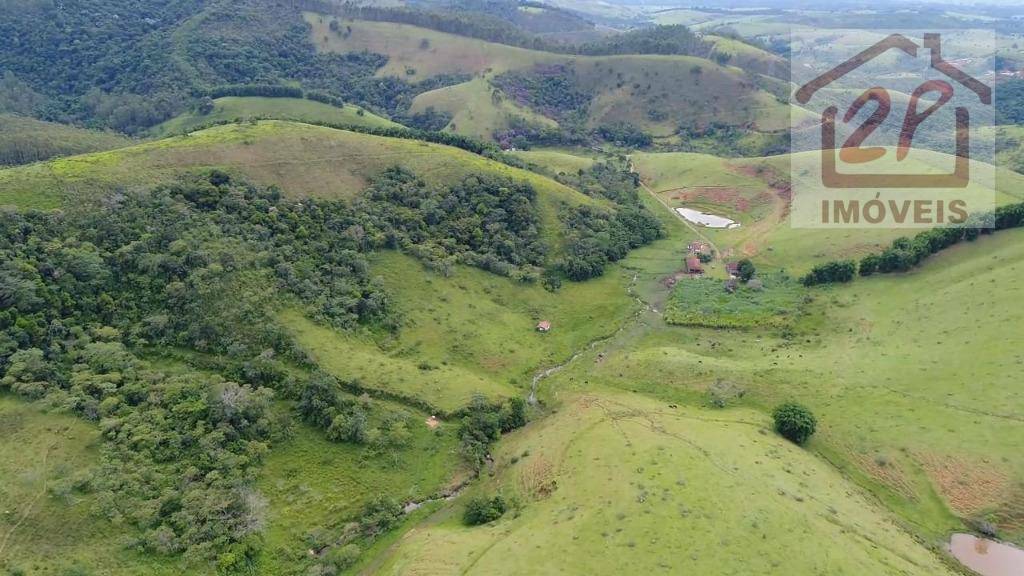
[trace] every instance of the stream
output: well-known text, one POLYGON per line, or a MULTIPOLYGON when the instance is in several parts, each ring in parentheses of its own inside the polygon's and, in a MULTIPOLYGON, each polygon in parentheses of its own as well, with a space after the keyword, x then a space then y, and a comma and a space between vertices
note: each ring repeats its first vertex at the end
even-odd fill
POLYGON ((625 330, 629 326, 639 320, 643 312, 652 312, 656 314, 661 314, 658 310, 635 294, 634 290, 639 274, 635 272, 627 288, 627 293, 640 307, 634 314, 633 318, 619 326, 612 334, 595 339, 576 352, 566 361, 555 366, 542 370, 534 375, 532 379, 530 392, 526 401, 533 406, 537 403, 537 392, 541 381, 561 371, 583 354, 590 351, 598 345, 613 339, 625 330))

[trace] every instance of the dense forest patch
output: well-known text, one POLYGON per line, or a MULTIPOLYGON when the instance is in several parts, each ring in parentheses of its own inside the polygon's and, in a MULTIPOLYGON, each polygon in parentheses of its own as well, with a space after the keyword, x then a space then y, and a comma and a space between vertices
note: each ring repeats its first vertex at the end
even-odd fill
POLYGON ((285 200, 276 188, 257 188, 216 171, 146 191, 115 196, 94 205, 64 212, 3 212, 0 242, 3 264, 0 270, 0 385, 7 390, 69 411, 99 424, 104 438, 102 474, 82 481, 76 489, 97 492, 106 515, 139 528, 138 547, 163 554, 186 552, 193 559, 213 558, 239 567, 253 560, 266 504, 250 484, 269 443, 288 432, 289 422, 270 408, 272 398, 295 399, 301 417, 324 430, 329 439, 387 449, 404 444, 407 415, 379 415, 341 393, 346 384, 320 374, 292 369, 309 363, 272 315, 283 301, 302 308, 306 315, 336 329, 396 330, 399 322, 383 289, 373 281, 362 252, 406 241, 422 241, 424 231, 451 238, 441 251, 508 265, 537 262, 536 216, 531 207, 532 190, 526 185, 477 178, 453 187, 446 197, 399 171, 388 171, 356 208, 341 201, 285 200), (212 372, 165 372, 144 359, 149 351, 176 348, 213 354, 212 372), (402 191, 437 206, 422 219, 410 219, 409 205, 386 204, 402 191), (488 222, 474 220, 471 205, 485 211, 488 222))
POLYGON ((32 118, 14 115, 0 114, 0 166, 10 166, 30 163, 51 158, 124 147, 133 144, 132 140, 115 133, 89 130, 53 123, 40 121, 32 118))
POLYGON ((187 110, 212 88, 227 84, 301 85, 332 98, 338 98, 390 114, 405 111, 415 95, 452 81, 443 77, 415 87, 399 78, 374 79, 375 72, 388 61, 386 56, 371 53, 319 54, 309 38, 309 26, 295 7, 261 0, 234 2, 177 2, 172 5, 151 0, 79 0, 69 3, 0 4, 0 36, 9 39, 0 50, 0 67, 5 70, 0 86, 0 112, 11 111, 63 122, 78 122, 134 134, 187 110), (64 39, 75 37, 70 45, 64 39))

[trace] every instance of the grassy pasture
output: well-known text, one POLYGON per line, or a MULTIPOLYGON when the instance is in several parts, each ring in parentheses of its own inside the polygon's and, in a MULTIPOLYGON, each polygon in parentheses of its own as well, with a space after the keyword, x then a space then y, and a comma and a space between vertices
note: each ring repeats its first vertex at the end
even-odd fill
POLYGON ((466 405, 474 395, 479 394, 495 400, 511 396, 513 389, 499 382, 475 375, 463 368, 444 364, 436 366, 395 355, 386 353, 373 342, 350 336, 316 324, 295 311, 287 311, 279 315, 279 320, 300 347, 322 368, 342 380, 358 380, 362 387, 425 402, 442 412, 451 413, 466 405))
MULTIPOLYGON (((742 223, 742 228, 725 230, 701 229, 728 258, 750 257, 762 268, 782 269, 794 275, 802 274, 818 263, 839 258, 859 258, 877 251, 899 236, 913 234, 912 230, 888 229, 817 229, 793 228, 789 223, 787 186, 790 172, 791 155, 743 159, 723 159, 708 155, 685 153, 639 153, 631 155, 634 165, 646 184, 671 206, 685 205, 724 215, 742 223)), ((1024 179, 1021 175, 998 166, 995 171, 996 204, 1020 201, 1024 196, 1024 179)), ((901 166, 889 166, 894 170, 928 173, 948 169, 948 155, 918 151, 901 166)), ((994 193, 989 189, 972 183, 971 193, 994 193)))
POLYGON ((420 113, 432 108, 440 112, 446 112, 452 115, 451 122, 444 128, 452 132, 485 140, 491 140, 495 132, 507 129, 510 125, 510 117, 525 119, 531 123, 554 127, 558 125, 555 121, 519 105, 499 92, 495 99, 495 89, 484 77, 478 77, 464 83, 423 93, 415 98, 410 109, 411 113, 420 113))
POLYGON ((55 157, 119 148, 131 145, 133 140, 118 134, 87 129, 14 115, 0 114, 0 166, 24 164, 44 160, 55 157))
POLYGON ((711 20, 715 17, 710 13, 697 10, 682 8, 677 9, 672 9, 660 10, 652 15, 654 22, 660 25, 682 25, 691 26, 711 20))
POLYGON ((260 184, 275 184, 294 197, 314 196, 336 198, 351 198, 364 189, 369 178, 387 168, 397 165, 410 169, 429 183, 446 184, 473 174, 500 175, 527 181, 537 189, 544 235, 556 253, 561 238, 557 215, 560 206, 595 202, 583 194, 535 173, 511 167, 456 148, 419 141, 382 137, 292 122, 273 120, 213 127, 185 136, 177 136, 113 151, 76 156, 28 166, 0 170, 0 205, 9 204, 24 208, 57 208, 70 197, 76 200, 96 192, 126 187, 149 186, 168 181, 180 173, 217 167, 234 171, 260 184))
MULTIPOLYGON (((948 574, 937 558, 894 525, 890 514, 826 463, 764 431, 767 421, 762 414, 747 410, 715 411, 667 408, 665 403, 638 395, 607 391, 604 384, 675 398, 683 397, 659 382, 699 378, 697 362, 690 373, 660 365, 652 371, 622 362, 623 357, 646 352, 650 328, 677 347, 692 343, 680 328, 662 328, 656 312, 649 312, 608 341, 603 341, 541 385, 541 396, 560 408, 553 414, 502 440, 495 452, 496 472, 469 493, 500 493, 520 500, 525 507, 492 525, 469 529, 460 524, 460 503, 438 513, 383 552, 363 574, 475 573, 508 574, 589 570, 596 572, 686 571, 751 573, 770 565, 775 570, 799 573, 862 574, 896 569, 908 574, 948 574)), ((676 269, 688 232, 663 209, 669 237, 633 253, 620 265, 636 282, 634 292, 658 308, 667 293, 658 280, 676 269)), ((702 391, 684 397, 693 401, 702 397, 702 391)), ((643 197, 655 209, 654 199, 643 197)))
POLYGON ((156 137, 163 137, 188 131, 206 123, 241 120, 258 117, 302 122, 327 123, 378 128, 396 127, 398 124, 364 110, 359 114, 360 108, 352 105, 338 107, 312 100, 295 98, 245 97, 223 97, 214 100, 214 110, 208 114, 202 115, 195 112, 188 112, 152 128, 149 132, 156 137))
POLYGON ((104 574, 144 574, 165 575, 195 573, 173 561, 143 556, 125 549, 120 540, 129 535, 93 512, 97 502, 92 494, 74 488, 79 479, 87 479, 97 463, 100 433, 97 428, 73 416, 44 412, 39 407, 2 393, 0 397, 0 434, 5 439, 0 445, 0 549, 0 568, 12 574, 19 570, 26 574, 53 576, 72 574, 74 569, 87 570, 102 569, 104 574))
POLYGON ((579 58, 574 63, 577 79, 584 91, 596 95, 590 107, 589 122, 594 126, 626 121, 657 136, 671 135, 681 125, 704 126, 717 122, 735 126, 751 126, 758 130, 776 130, 789 126, 789 108, 770 94, 749 83, 740 69, 720 66, 706 59, 684 56, 629 55, 579 58), (658 119, 658 111, 668 116, 663 120, 658 119))
POLYGON ((1024 233, 1016 229, 953 248, 931 259, 924 268, 909 274, 858 280, 849 286, 809 291, 814 299, 804 320, 797 324, 796 338, 785 339, 769 330, 722 332, 699 328, 667 327, 646 333, 629 347, 612 352, 590 370, 588 379, 678 402, 699 402, 717 380, 732 381, 747 391, 744 402, 766 409, 786 399, 796 399, 810 406, 822 423, 812 447, 897 512, 911 530, 937 545, 949 532, 963 528, 958 518, 985 518, 1000 526, 1004 537, 1020 543, 1024 537, 1024 470, 1015 448, 1023 441, 1020 423, 1024 398, 1015 382, 1022 357, 1010 334, 1021 321, 1019 275, 1024 266, 1024 233))
POLYGON ((555 174, 576 174, 580 170, 585 170, 589 168, 595 163, 594 159, 586 156, 580 155, 578 151, 563 151, 556 149, 530 149, 532 150, 516 151, 514 154, 526 161, 534 164, 555 174))
MULTIPOLYGON (((754 126, 760 130, 776 130, 789 126, 789 109, 772 95, 750 82, 739 68, 719 65, 709 60, 684 56, 638 55, 612 56, 575 56, 523 49, 401 24, 346 20, 340 24, 341 34, 329 31, 330 17, 307 13, 305 18, 313 25, 312 38, 319 50, 345 53, 365 50, 388 55, 390 60, 377 74, 419 80, 446 73, 468 73, 485 77, 511 70, 527 70, 537 65, 562 64, 572 66, 582 91, 595 95, 587 123, 592 127, 626 121, 657 136, 671 136, 680 125, 705 126, 714 122, 739 126, 754 126)), ((418 110, 432 104, 439 110, 448 110, 464 114, 452 129, 461 133, 487 135, 511 113, 523 116, 525 111, 507 101, 495 102, 483 77, 471 82, 421 95, 414 106, 418 110)), ((741 48, 723 46, 738 54, 741 48)), ((743 51, 744 57, 753 57, 749 51, 743 51)))
POLYGON ((296 313, 286 312, 281 321, 321 366, 342 379, 358 378, 364 386, 425 401, 448 413, 464 406, 475 392, 494 398, 526 394, 535 371, 560 363, 589 342, 610 334, 616 323, 629 314, 633 305, 621 285, 628 272, 612 267, 605 276, 583 283, 567 283, 555 294, 535 285, 524 285, 469 267, 457 267, 449 278, 427 270, 412 258, 391 251, 374 255, 370 265, 393 296, 404 321, 398 337, 364 338, 348 337, 312 323, 296 313), (535 332, 535 324, 543 318, 552 322, 554 328, 547 334, 535 332))
POLYGON ((704 39, 712 43, 713 47, 713 54, 724 54, 730 57, 729 63, 744 69, 758 70, 773 77, 789 81, 788 64, 783 58, 747 43, 731 38, 713 35, 705 35, 704 39))
MULTIPOLYGON (((677 402, 701 403, 710 385, 723 378, 748 390, 745 402, 764 409, 791 397, 811 405, 824 423, 813 448, 896 511, 911 530, 937 545, 950 530, 962 529, 959 518, 986 518, 1002 526, 1002 535, 1020 543, 1024 537, 1024 470, 1012 447, 1021 443, 1019 422, 1024 399, 1012 382, 1023 358, 1008 335, 1019 322, 1019 275, 1024 263, 1024 232, 1012 230, 956 247, 930 259, 924 268, 909 274, 856 280, 851 286, 807 291, 814 299, 796 325, 796 339, 783 339, 772 330, 722 332, 702 328, 668 327, 640 332, 632 341, 606 349, 607 355, 575 381, 603 382, 677 402)), ((773 243, 756 257, 760 266, 799 270, 801 261, 859 255, 876 249, 897 230, 873 238, 860 231, 824 234, 792 229, 782 221, 768 237, 773 243)), ((736 185, 736 171, 707 168, 697 161, 685 166, 687 173, 674 172, 655 162, 654 182, 667 187, 679 185, 676 175, 704 184, 716 175, 736 185)), ((1001 202, 1013 197, 1016 175, 1000 172, 1001 202)), ((785 157, 760 160, 776 170, 784 165, 785 157)), ((634 156, 635 165, 644 174, 644 155, 634 156)), ((653 301, 664 287, 644 296, 653 301)), ((688 236, 683 233, 665 242, 677 242, 688 236)))
POLYGON ((293 437, 275 446, 265 460, 255 487, 269 500, 265 548, 260 562, 259 573, 268 575, 305 574, 309 535, 321 529, 339 531, 345 522, 359 515, 360 507, 373 497, 383 494, 403 502, 431 497, 447 485, 459 469, 455 423, 444 423, 434 432, 425 425, 426 414, 415 413, 422 420, 409 428, 412 438, 408 446, 392 454, 374 454, 362 447, 327 441, 321 432, 303 424, 298 424, 293 437))
POLYGON ((676 284, 673 294, 665 313, 665 321, 670 324, 724 328, 736 328, 760 326, 773 327, 783 327, 791 325, 799 314, 805 291, 796 281, 777 274, 759 275, 764 287, 759 291, 741 284, 733 294, 724 290, 722 280, 703 278, 683 280, 676 284))
POLYGON ((389 56, 388 62, 377 74, 381 76, 396 76, 412 81, 418 81, 442 74, 473 73, 499 73, 512 69, 528 67, 536 63, 551 63, 565 60, 567 56, 514 47, 398 23, 339 19, 340 30, 344 32, 351 26, 351 33, 346 36, 329 30, 332 17, 306 12, 305 19, 312 26, 311 39, 320 52, 360 52, 364 50, 389 56))
POLYGON ((496 472, 474 491, 516 496, 525 507, 488 526, 468 528, 460 523, 458 505, 404 538, 386 559, 377 574, 658 573, 723 574, 727 573, 858 574, 896 573, 927 576, 951 574, 934 556, 892 523, 890 515, 827 464, 764 429, 769 425, 763 415, 749 410, 712 411, 668 407, 663 403, 633 395, 601 391, 592 385, 589 393, 567 395, 559 412, 503 441, 495 454, 496 472))

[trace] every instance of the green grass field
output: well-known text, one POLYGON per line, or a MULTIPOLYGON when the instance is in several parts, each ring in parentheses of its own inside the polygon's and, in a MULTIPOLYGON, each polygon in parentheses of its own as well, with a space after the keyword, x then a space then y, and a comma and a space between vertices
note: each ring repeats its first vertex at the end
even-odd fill
POLYGON ((412 81, 418 81, 442 74, 460 74, 500 73, 508 70, 527 67, 537 63, 551 63, 565 60, 566 56, 498 44, 409 25, 385 22, 339 19, 340 30, 344 32, 351 26, 351 33, 347 35, 331 31, 329 27, 332 17, 307 12, 304 17, 311 27, 311 39, 319 51, 340 53, 368 51, 389 56, 387 64, 377 73, 381 76, 396 76, 412 81))
MULTIPOLYGON (((573 56, 519 48, 402 24, 354 20, 342 20, 338 33, 329 30, 330 17, 306 12, 306 19, 312 26, 311 38, 319 50, 341 53, 367 51, 388 55, 389 61, 377 74, 416 81, 442 74, 467 73, 480 76, 471 82, 427 93, 418 97, 413 109, 420 110, 430 106, 462 115, 449 128, 460 133, 489 137, 495 128, 501 128, 509 113, 535 119, 506 99, 495 100, 485 78, 511 70, 528 70, 537 65, 563 64, 573 68, 581 91, 595 95, 588 114, 589 127, 628 122, 658 137, 670 136, 682 125, 698 127, 716 123, 771 131, 789 127, 789 108, 768 92, 749 82, 742 69, 719 65, 707 59, 682 56, 636 55, 612 56, 573 56)), ((746 50, 725 42, 722 49, 742 56, 736 63, 751 62, 760 71, 770 66, 771 56, 746 50)))
POLYGON ((478 77, 464 83, 423 93, 415 98, 410 109, 411 113, 421 113, 430 108, 451 114, 451 120, 445 129, 452 132, 484 140, 492 139, 495 132, 508 129, 510 125, 510 118, 524 119, 534 125, 553 127, 557 126, 556 122, 514 102, 492 86, 486 78, 478 77))
POLYGON ((194 573, 171 559, 144 556, 126 549, 121 543, 130 534, 95 513, 96 497, 80 487, 96 469, 101 435, 96 427, 70 415, 44 412, 42 408, 0 393, 0 433, 4 440, 0 445, 0 548, 0 566, 6 573, 61 576, 68 574, 152 574, 157 576, 194 573), (103 567, 104 572, 91 572, 95 567, 103 567))
POLYGON ((813 290, 805 319, 797 324, 795 336, 784 338, 771 330, 724 332, 695 328, 665 328, 648 332, 629 347, 609 355, 589 372, 589 380, 654 395, 667 401, 699 403, 713 383, 725 379, 746 390, 745 402, 765 409, 792 397, 812 407, 822 424, 812 448, 870 490, 901 515, 906 526, 936 545, 950 531, 962 528, 957 517, 989 519, 1002 527, 1003 536, 1019 542, 1024 538, 1024 471, 1013 450, 1021 441, 1022 395, 1013 383, 1021 357, 1007 331, 1021 321, 1015 303, 1022 295, 1016 279, 1024 265, 1024 234, 1017 229, 957 247, 931 259, 924 268, 911 274, 859 280, 842 288, 813 290))
POLYGON ((321 432, 300 423, 293 437, 274 447, 263 465, 256 487, 268 500, 266 545, 258 573, 267 575, 306 574, 309 555, 305 552, 313 535, 320 531, 337 533, 344 523, 358 516, 361 506, 376 495, 386 495, 401 503, 435 496, 460 474, 455 424, 444 423, 434 432, 425 425, 427 415, 415 412, 417 422, 410 429, 412 439, 408 445, 392 454, 372 454, 364 447, 328 442, 321 432))
POLYGON ((894 525, 889 514, 829 465, 767 431, 764 415, 748 410, 709 411, 673 408, 641 396, 604 392, 592 388, 590 393, 567 398, 559 412, 504 441, 495 455, 497 472, 475 489, 482 493, 498 492, 522 502, 522 508, 491 525, 469 528, 461 525, 458 506, 405 538, 375 573, 386 574, 669 573, 710 573, 871 574, 894 573, 927 576, 951 574, 931 553, 894 525))
POLYGON ((398 124, 352 105, 338 107, 312 100, 292 98, 246 97, 224 97, 214 100, 214 110, 205 116, 194 112, 188 112, 152 128, 149 132, 155 137, 164 137, 189 131, 207 123, 243 120, 250 118, 269 118, 302 122, 327 123, 375 128, 397 127, 398 124))
POLYGON ((958 517, 987 517, 1006 525, 1004 536, 1018 538, 1021 472, 1009 451, 1019 442, 1020 397, 1010 383, 1019 357, 995 321, 1019 295, 1019 288, 979 298, 974 287, 1001 286, 1019 272, 1024 256, 1019 230, 953 249, 911 275, 861 280, 848 287, 810 291, 809 313, 796 323, 796 338, 782 338, 772 329, 721 331, 664 325, 657 311, 668 292, 658 281, 676 267, 688 232, 664 213, 670 236, 629 256, 621 265, 638 279, 635 293, 654 305, 648 312, 541 384, 541 397, 558 411, 503 440, 496 451, 496 472, 471 493, 503 493, 523 506, 491 526, 468 528, 460 524, 460 501, 436 514, 380 554, 368 574, 474 573, 493 574, 570 570, 637 572, 690 568, 696 573, 752 573, 766 567, 789 573, 867 574, 871 573, 950 574, 939 549, 949 531, 964 529, 958 517), (763 410, 792 397, 811 406, 822 423, 808 450, 799 450, 768 431, 763 410), (705 404, 709 389, 724 380, 741 390, 744 408, 721 410, 669 407, 705 404), (945 313, 937 302, 972 302, 976 316, 945 313), (982 383, 961 390, 972 366, 991 366, 982 383), (932 351, 922 344, 937 337, 945 342, 932 351), (964 355, 971 362, 948 361, 964 355))
POLYGON ((456 148, 419 141, 382 137, 292 122, 271 120, 213 127, 184 136, 177 136, 113 151, 71 157, 33 165, 0 170, 0 205, 9 204, 24 208, 57 208, 70 197, 75 201, 100 191, 123 186, 149 186, 168 181, 184 172, 215 168, 227 169, 260 184, 280 186, 287 194, 297 197, 312 196, 350 199, 366 187, 369 178, 392 166, 404 166, 432 184, 447 184, 473 174, 494 174, 528 181, 537 189, 544 236, 557 255, 561 231, 557 219, 560 206, 596 202, 579 192, 538 174, 506 165, 456 148))
POLYGON ((532 149, 523 151, 517 151, 513 153, 527 162, 532 163, 556 175, 563 174, 571 175, 590 168, 596 161, 592 158, 580 155, 578 151, 564 151, 556 149, 532 149))
POLYGON ((460 367, 443 364, 433 365, 396 354, 389 354, 379 348, 375 343, 348 336, 318 325, 295 312, 284 312, 278 318, 298 344, 319 366, 342 380, 357 381, 366 388, 425 402, 442 413, 451 413, 468 404, 474 395, 482 395, 494 401, 511 396, 513 388, 499 382, 476 375, 460 367))
POLYGON ((60 156, 65 156, 125 147, 134 144, 132 140, 120 134, 92 130, 19 116, 0 113, 0 167, 34 162, 60 156))
POLYGON ((801 303, 805 296, 805 291, 795 280, 776 274, 759 275, 763 287, 756 289, 739 284, 734 293, 726 292, 722 280, 706 278, 685 279, 677 283, 665 314, 665 320, 668 324, 724 328, 739 328, 759 326, 778 327, 790 326, 795 322, 801 309, 801 303))
POLYGON ((587 343, 611 334, 613 324, 628 315, 633 306, 620 286, 624 272, 614 269, 605 276, 588 282, 567 284, 555 294, 535 285, 524 285, 473 268, 457 267, 449 278, 429 271, 412 258, 391 251, 375 255, 370 265, 396 299, 404 324, 397 338, 380 337, 376 339, 349 337, 319 326, 293 312, 282 313, 281 319, 300 345, 323 367, 344 380, 358 379, 364 387, 426 401, 446 413, 464 407, 475 393, 498 399, 527 394, 534 371, 562 362, 587 343), (549 333, 538 333, 534 328, 541 319, 549 320, 554 327, 549 333))
POLYGON ((790 78, 788 64, 783 58, 752 45, 733 38, 713 35, 704 35, 705 40, 711 42, 713 46, 713 55, 721 54, 729 56, 728 63, 737 67, 754 71, 788 82, 790 78))
MULTIPOLYGON (((630 157, 646 185, 670 206, 689 206, 728 217, 742 223, 741 228, 728 230, 703 228, 702 232, 713 241, 726 258, 751 257, 760 267, 784 270, 793 275, 803 274, 816 264, 833 259, 860 258, 885 246, 896 238, 914 231, 888 228, 865 230, 795 228, 790 225, 788 205, 791 156, 783 155, 763 158, 725 159, 707 155, 686 153, 636 153, 630 157)), ((974 184, 968 189, 973 193, 994 195, 997 205, 1024 200, 1024 176, 1001 167, 995 169, 995 190, 974 184)), ((919 154, 897 169, 925 173, 947 169, 944 155, 919 150, 919 154)))

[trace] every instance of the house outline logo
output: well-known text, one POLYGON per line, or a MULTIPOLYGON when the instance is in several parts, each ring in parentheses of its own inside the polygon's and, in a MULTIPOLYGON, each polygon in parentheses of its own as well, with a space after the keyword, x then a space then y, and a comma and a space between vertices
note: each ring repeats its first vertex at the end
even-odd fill
MULTIPOLYGON (((825 188, 966 188, 970 179, 970 115, 966 106, 955 107, 955 163, 953 172, 944 174, 915 174, 843 173, 838 171, 836 157, 851 163, 867 163, 885 154, 884 149, 859 147, 861 143, 879 126, 888 114, 890 104, 886 90, 877 86, 866 90, 854 103, 844 117, 844 122, 849 122, 867 102, 874 101, 878 106, 873 114, 857 128, 841 149, 836 147, 836 118, 839 110, 832 104, 821 113, 821 180, 825 188)), ((894 33, 803 85, 794 94, 800 104, 807 104, 816 92, 891 49, 897 49, 916 59, 920 47, 930 50, 930 67, 973 92, 984 105, 992 106, 992 88, 942 58, 940 33, 924 33, 922 47, 902 34, 894 33)), ((917 126, 949 100, 953 94, 953 86, 944 80, 929 80, 920 85, 912 95, 900 133, 897 160, 904 159, 912 143, 917 126), (930 92, 939 92, 940 98, 922 113, 917 113, 917 104, 921 96, 930 92)))

